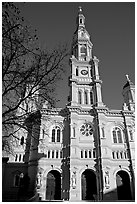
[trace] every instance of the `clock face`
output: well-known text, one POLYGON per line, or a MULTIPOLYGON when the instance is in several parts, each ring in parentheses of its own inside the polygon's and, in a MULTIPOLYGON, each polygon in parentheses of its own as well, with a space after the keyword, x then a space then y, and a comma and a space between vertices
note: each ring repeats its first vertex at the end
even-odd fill
POLYGON ((87 75, 88 71, 86 70, 82 70, 81 73, 83 75, 87 75))

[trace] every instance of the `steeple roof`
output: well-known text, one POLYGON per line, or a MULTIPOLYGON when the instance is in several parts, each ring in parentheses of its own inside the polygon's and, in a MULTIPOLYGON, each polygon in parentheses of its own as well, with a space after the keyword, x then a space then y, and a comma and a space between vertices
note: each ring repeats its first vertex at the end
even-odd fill
POLYGON ((131 83, 131 80, 130 80, 128 75, 126 75, 127 82, 126 83, 123 87, 123 89, 131 85, 134 85, 132 81, 131 83))

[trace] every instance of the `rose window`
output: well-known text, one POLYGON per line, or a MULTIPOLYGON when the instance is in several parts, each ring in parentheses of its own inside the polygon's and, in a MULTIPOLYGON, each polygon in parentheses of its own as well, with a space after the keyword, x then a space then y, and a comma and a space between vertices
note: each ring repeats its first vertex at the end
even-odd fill
POLYGON ((87 136, 91 136, 93 133, 93 129, 91 125, 92 124, 83 124, 80 129, 80 133, 81 131, 82 135, 87 136))

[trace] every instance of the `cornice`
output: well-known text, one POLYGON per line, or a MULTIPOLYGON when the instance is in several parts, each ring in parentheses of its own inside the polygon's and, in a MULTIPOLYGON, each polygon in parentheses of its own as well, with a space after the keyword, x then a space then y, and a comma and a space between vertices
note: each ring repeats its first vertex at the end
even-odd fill
POLYGON ((77 78, 69 78, 69 82, 76 82, 74 83, 81 85, 90 84, 94 81, 90 78, 92 77, 81 77, 77 78))
POLYGON ((83 114, 89 115, 87 114, 91 115, 95 114, 95 110, 97 114, 101 113, 105 115, 107 117, 115 117, 115 116, 119 117, 123 117, 123 115, 127 117, 135 117, 135 115, 133 111, 128 111, 130 110, 125 111, 121 110, 110 110, 106 107, 104 106, 96 107, 84 108, 80 106, 65 106, 67 107, 63 109, 61 108, 55 108, 47 109, 45 108, 41 109, 41 114, 43 118, 45 114, 46 115, 55 115, 64 117, 70 114, 70 113, 74 113, 74 112, 81 115, 85 115, 83 114))
POLYGON ((95 108, 98 114, 99 113, 104 113, 106 117, 107 116, 117 116, 122 117, 124 113, 125 116, 127 116, 133 117, 134 116, 134 112, 132 111, 126 110, 128 111, 116 110, 110 110, 106 107, 95 107, 95 108))
POLYGON ((67 108, 63 109, 64 108, 57 108, 45 109, 47 108, 43 109, 45 108, 41 109, 41 112, 42 116, 47 115, 55 115, 64 116, 68 114, 68 112, 67 108))
POLYGON ((70 113, 73 113, 74 112, 81 115, 86 114, 91 114, 91 107, 90 109, 86 109, 79 106, 69 106, 67 107, 70 113))

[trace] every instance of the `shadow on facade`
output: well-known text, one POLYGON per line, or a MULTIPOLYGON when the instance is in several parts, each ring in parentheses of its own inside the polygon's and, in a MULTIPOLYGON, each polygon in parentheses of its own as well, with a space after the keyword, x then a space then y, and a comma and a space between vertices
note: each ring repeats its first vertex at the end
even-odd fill
POLYGON ((63 142, 62 140, 63 148, 62 146, 63 157, 61 162, 62 176, 62 199, 65 200, 69 200, 70 184, 70 136, 69 138, 70 132, 70 118, 67 116, 66 118, 66 114, 65 109, 63 110, 61 110, 60 114, 63 118, 64 116, 64 122, 63 120, 64 125, 63 134, 63 142))
POLYGON ((24 201, 24 199, 29 198, 28 191, 28 190, 30 179, 28 176, 27 169, 27 165, 24 163, 7 163, 8 159, 7 157, 5 162, 5 158, 3 158, 2 161, 2 200, 3 202, 14 201, 24 201), (8 178, 7 176, 8 174, 8 178))
POLYGON ((86 169, 82 174, 81 180, 82 182, 81 181, 82 185, 82 200, 87 201, 95 201, 97 194, 97 188, 96 177, 95 173, 91 170, 90 169, 86 169))
POLYGON ((117 188, 114 189, 109 191, 106 193, 104 193, 103 197, 103 201, 116 201, 120 202, 124 201, 122 202, 128 201, 126 202, 132 201, 133 203, 134 199, 134 193, 132 187, 132 183, 130 181, 128 173, 122 170, 121 170, 117 172, 116 177, 116 182, 117 188))
POLYGON ((61 175, 58 171, 54 170, 52 170, 48 173, 47 177, 47 181, 46 194, 46 200, 61 200, 61 175))

